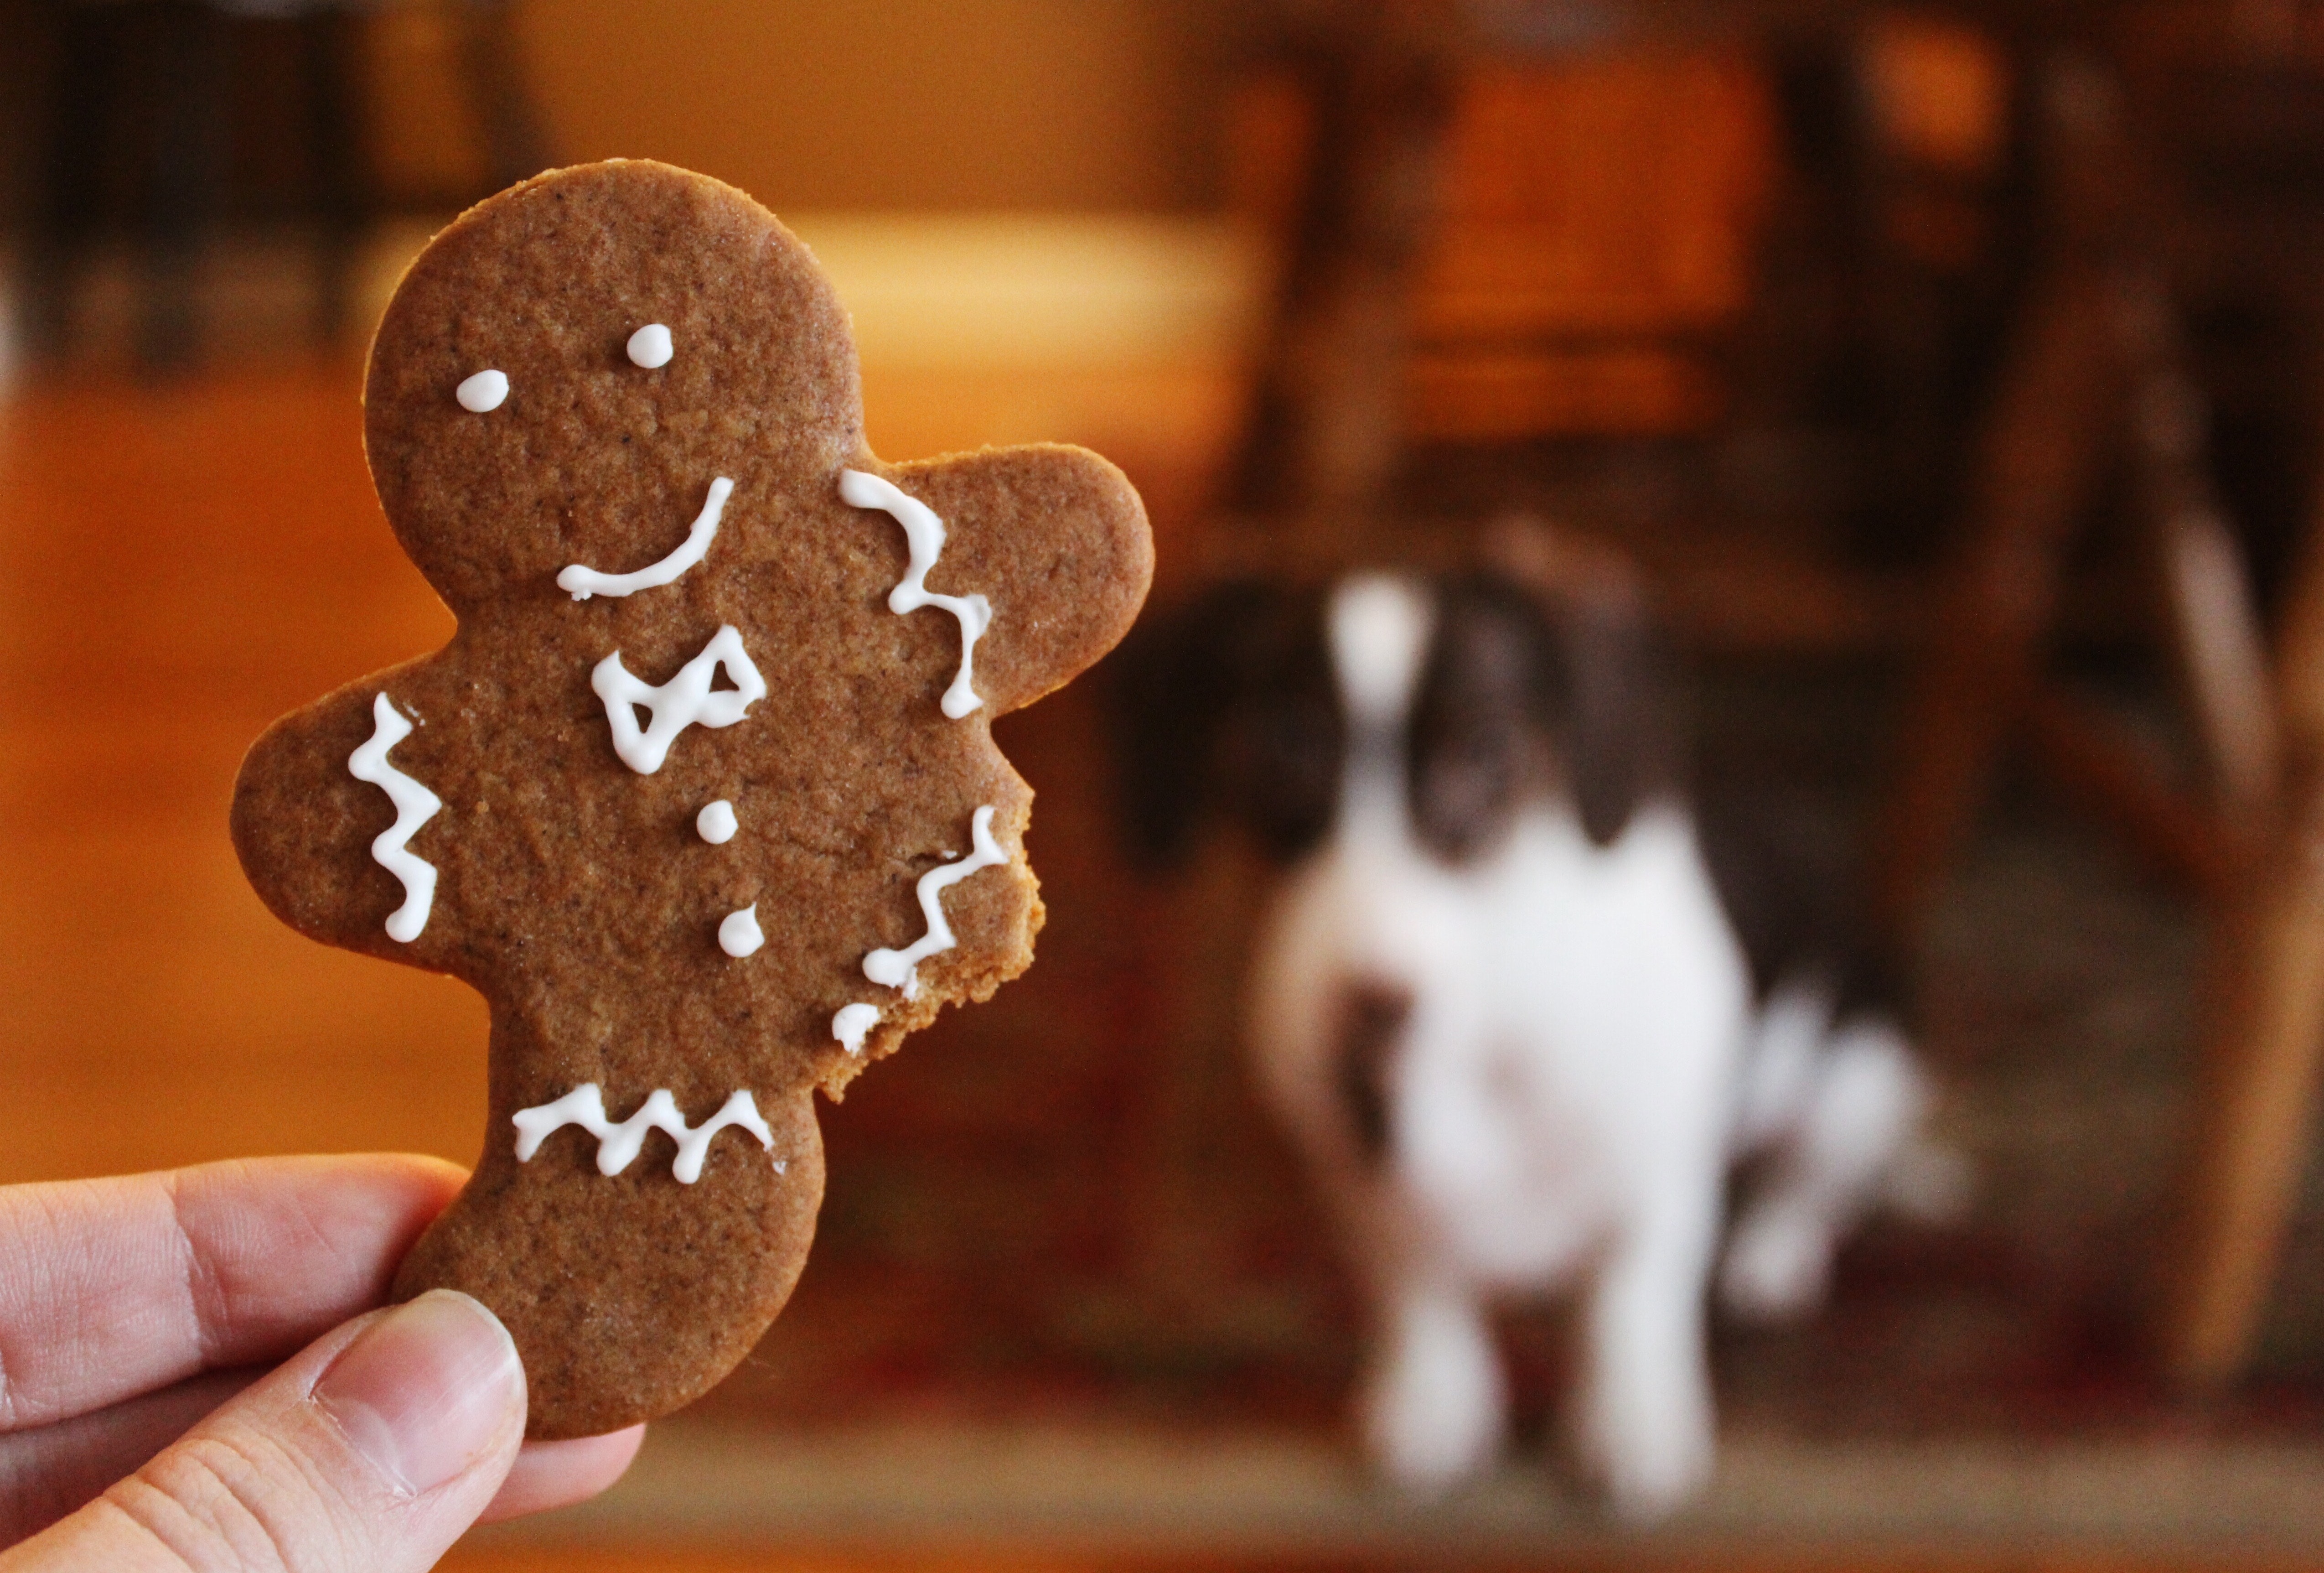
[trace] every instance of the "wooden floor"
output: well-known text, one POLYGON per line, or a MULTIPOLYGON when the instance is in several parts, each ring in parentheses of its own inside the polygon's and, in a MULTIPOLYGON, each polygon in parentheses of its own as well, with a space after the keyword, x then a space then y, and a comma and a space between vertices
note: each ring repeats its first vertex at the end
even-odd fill
MULTIPOLYGON (((595 1551, 559 1549, 554 1551, 503 1553, 456 1550, 438 1565, 448 1573, 1383 1573, 1416 1565, 1399 1559, 1366 1559, 1278 1558, 1238 1559, 1025 1555, 880 1557, 748 1550, 595 1551)), ((2148 1553, 2102 1554, 2030 1549, 2020 1551, 1744 1552, 1695 1550, 1677 1553, 1601 1552, 1551 1560, 1447 1562, 1433 1559, 1420 1566, 1471 1568, 1481 1573, 2310 1573, 2315 1562, 2289 1557, 2211 1559, 2148 1553)))
POLYGON ((465 988, 328 950, 294 936, 263 910, 242 880, 224 830, 227 797, 243 747, 274 714, 371 669, 442 642, 451 621, 383 529, 363 466, 354 368, 332 366, 147 391, 102 385, 43 390, 0 409, 0 539, 13 569, 0 584, 0 874, 12 897, 0 909, 0 1006, 12 1028, 0 1046, 0 1180, 67 1177, 278 1151, 406 1148, 472 1158, 483 1095, 483 1011, 465 988))

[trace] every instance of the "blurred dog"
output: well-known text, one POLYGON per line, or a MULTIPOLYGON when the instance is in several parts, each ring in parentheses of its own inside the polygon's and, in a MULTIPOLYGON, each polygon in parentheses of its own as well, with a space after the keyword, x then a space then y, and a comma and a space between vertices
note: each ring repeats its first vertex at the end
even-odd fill
POLYGON ((1214 812, 1239 816, 1288 869, 1255 956, 1247 1022, 1261 1088, 1316 1174, 1369 1297, 1376 1330, 1359 1411, 1368 1448, 1393 1479, 1421 1490, 1443 1486, 1490 1464, 1503 1442, 1505 1396, 1487 1312, 1496 1296, 1580 1287, 1582 1375, 1571 1419, 1582 1459, 1623 1514, 1650 1519, 1679 1504, 1708 1477, 1715 1444, 1702 1319, 1732 1166, 1754 1155, 1760 1181, 1726 1238, 1720 1288, 1731 1306, 1759 1316, 1795 1312, 1820 1300, 1837 1237, 1889 1190, 1932 1207, 1956 1185, 1949 1161, 1919 1134, 1930 1096, 1900 1029, 1888 975, 1834 887, 1780 847, 1774 820, 1684 792, 1674 682, 1640 594, 1621 568, 1536 534, 1510 538, 1500 569, 1443 578, 1363 573, 1309 593, 1233 584, 1138 634, 1124 661, 1130 811, 1147 851, 1167 858, 1214 812))

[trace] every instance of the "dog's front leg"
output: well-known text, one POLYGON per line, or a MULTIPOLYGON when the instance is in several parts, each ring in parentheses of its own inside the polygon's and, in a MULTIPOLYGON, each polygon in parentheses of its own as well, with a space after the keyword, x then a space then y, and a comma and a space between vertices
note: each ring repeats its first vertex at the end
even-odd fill
POLYGON ((1502 1371, 1484 1308, 1470 1287, 1439 1275, 1394 1272, 1376 1287, 1379 1325, 1360 1402, 1360 1420, 1370 1454, 1386 1475, 1407 1490, 1434 1494, 1488 1467, 1499 1451, 1505 1426, 1506 1396, 1502 1371))
POLYGON ((1585 1298, 1582 1380, 1574 1420, 1578 1451, 1618 1514, 1637 1521, 1658 1519, 1676 1508, 1708 1479, 1713 1464, 1714 1422, 1705 1348, 1703 1298, 1719 1207, 1719 1178, 1707 1173, 1664 1174, 1615 1240, 1585 1298))

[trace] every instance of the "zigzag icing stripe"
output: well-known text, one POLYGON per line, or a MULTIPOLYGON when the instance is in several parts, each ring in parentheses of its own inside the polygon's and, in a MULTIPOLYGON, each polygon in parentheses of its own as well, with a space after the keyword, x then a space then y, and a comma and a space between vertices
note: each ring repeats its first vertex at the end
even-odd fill
POLYGON ((357 779, 383 789, 398 813, 394 823, 372 841, 372 856, 402 883, 406 900, 384 922, 386 932, 398 942, 410 943, 424 930, 430 912, 438 875, 435 866, 407 850, 410 838, 442 808, 441 800, 429 789, 389 763, 387 753, 413 729, 383 692, 375 695, 373 709, 375 732, 349 756, 349 771, 357 779))
MULTIPOLYGON (((520 1161, 530 1161, 549 1134, 567 1124, 577 1124, 599 1139, 596 1168, 608 1178, 622 1171, 639 1154, 648 1132, 658 1129, 671 1136, 678 1147, 671 1170, 677 1180, 690 1185, 699 1179, 712 1138, 727 1126, 739 1126, 757 1137, 762 1147, 771 1150, 772 1134, 747 1088, 734 1091, 718 1111, 699 1127, 688 1126, 668 1089, 656 1089, 635 1113, 618 1124, 608 1120, 598 1085, 586 1082, 550 1104, 520 1110, 511 1117, 519 1133, 514 1152, 520 1161)), ((778 1158, 774 1165, 779 1173, 786 1170, 786 1161, 778 1158)))
POLYGON ((556 582, 577 601, 586 600, 595 594, 622 598, 640 590, 669 585, 703 559, 717 532, 724 507, 733 487, 731 478, 718 477, 711 483, 706 504, 694 523, 686 540, 663 559, 645 568, 622 574, 605 573, 576 562, 560 570, 556 582))
POLYGON ((962 631, 962 655, 955 677, 940 701, 943 713, 951 719, 963 718, 983 703, 973 689, 973 659, 975 643, 990 627, 992 615, 989 600, 981 594, 955 597, 930 592, 924 584, 927 574, 937 562, 947 535, 942 519, 925 504, 880 477, 852 469, 843 469, 840 479, 841 497, 854 508, 885 510, 906 531, 909 556, 906 574, 888 597, 890 612, 901 615, 930 606, 954 615, 962 631))
MULTIPOLYGON (((917 966, 925 958, 952 948, 957 941, 941 907, 940 893, 982 869, 1004 864, 1009 860, 990 832, 995 808, 989 805, 976 809, 972 821, 973 854, 930 870, 918 881, 918 898, 928 928, 923 938, 902 950, 882 948, 868 953, 862 966, 865 976, 874 983, 902 988, 907 999, 918 996, 917 966)), ((846 1041, 843 1022, 835 1021, 835 1032, 846 1041)))

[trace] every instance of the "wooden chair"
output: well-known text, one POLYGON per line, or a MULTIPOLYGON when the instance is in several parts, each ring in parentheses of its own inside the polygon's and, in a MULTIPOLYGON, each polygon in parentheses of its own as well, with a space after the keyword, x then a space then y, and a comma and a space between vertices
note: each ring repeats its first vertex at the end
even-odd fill
MULTIPOLYGON (((1282 282, 1227 494, 1232 522, 1200 542, 1210 570, 1387 558, 1415 548, 1416 519, 1457 535, 1481 487, 1448 504, 1413 483, 1406 461, 1417 453, 1442 476, 1458 452, 1621 440, 1707 449, 1748 397, 1739 364, 1760 378, 1786 348, 1753 294, 1765 215, 1779 187, 1779 114, 1760 46, 1748 30, 1632 29, 1611 40, 1544 39, 1478 23, 1477 8, 1391 3, 1339 7, 1242 93, 1230 134, 1234 208, 1282 241, 1282 282)), ((1766 534, 1709 527, 1693 513, 1625 523, 1624 544, 1649 565, 1679 621, 1703 647, 1831 649, 1893 643, 1905 624, 1893 577, 1857 573, 1766 534)))
POLYGON ((1544 437, 1701 434, 1722 413, 1715 351, 1744 313, 1757 207, 1767 190, 1769 106, 1751 52, 1713 41, 1607 50, 1551 49, 1481 29, 1457 6, 1412 3, 1348 8, 1291 51, 1285 69, 1250 94, 1235 136, 1240 202, 1288 237, 1283 284, 1235 479, 1236 504, 1246 510, 1364 520, 1382 508, 1398 462, 1416 442, 1488 443, 1544 437))
MULTIPOLYGON (((1987 23, 2015 24, 2018 60, 2039 79, 2030 128, 2041 217, 2010 338, 1969 464, 1965 530, 1943 585, 1912 708, 1903 771, 1884 823, 1882 910, 1906 927, 1960 841, 2001 747, 2021 736, 2052 774, 2126 831, 2139 850, 2203 893, 2213 918, 2210 996, 2161 1341, 2169 1369, 2193 1384, 2224 1381, 2246 1362, 2303 1154, 2324 1043, 2324 547, 2310 542, 2292 577, 2271 666, 2239 544, 2223 515, 2206 466, 2203 403, 2189 371, 2164 237, 2181 211, 2135 143, 2111 69, 2054 42, 2110 26, 2112 7, 2030 19, 1987 6, 1987 23), (2043 672, 2068 552, 2088 506, 2116 462, 2129 466, 2132 498, 2163 590, 2166 629, 2207 768, 2200 795, 2179 793, 2107 714, 2043 672)), ((1320 35, 1305 59, 1319 156, 1301 193, 1280 310, 1265 358, 1238 481, 1241 505, 1302 520, 1308 556, 1373 530, 1412 424, 1412 373, 1431 353, 1424 281, 1446 275, 1431 263, 1463 79, 1510 48, 1423 0, 1389 0, 1320 35)), ((1855 622, 1791 615, 1828 644, 1855 622)), ((1867 617, 1895 625, 1896 603, 1856 594, 1867 617)))
POLYGON ((2208 476, 2202 400, 2190 377, 2167 242, 2190 231, 2192 218, 2139 144, 2116 72, 2093 55, 2065 53, 2040 64, 2036 137, 2047 222, 1973 463, 1966 531, 1946 583, 1906 729, 1905 759, 1886 822, 1883 906, 1891 922, 1907 926, 1961 839, 1998 751, 2014 736, 2081 800, 2113 821, 2153 864, 2199 891, 2210 916, 2209 976, 2199 1075, 2158 1337, 2166 1369, 2191 1386, 2218 1385, 2246 1365, 2307 1148, 2324 1041, 2324 560, 2312 539, 2290 577, 2271 666, 2242 553, 2208 476), (2043 671, 2069 550, 2093 498, 2117 464, 2159 578, 2169 643, 2204 767, 2199 791, 2179 791, 2120 726, 2043 671))

